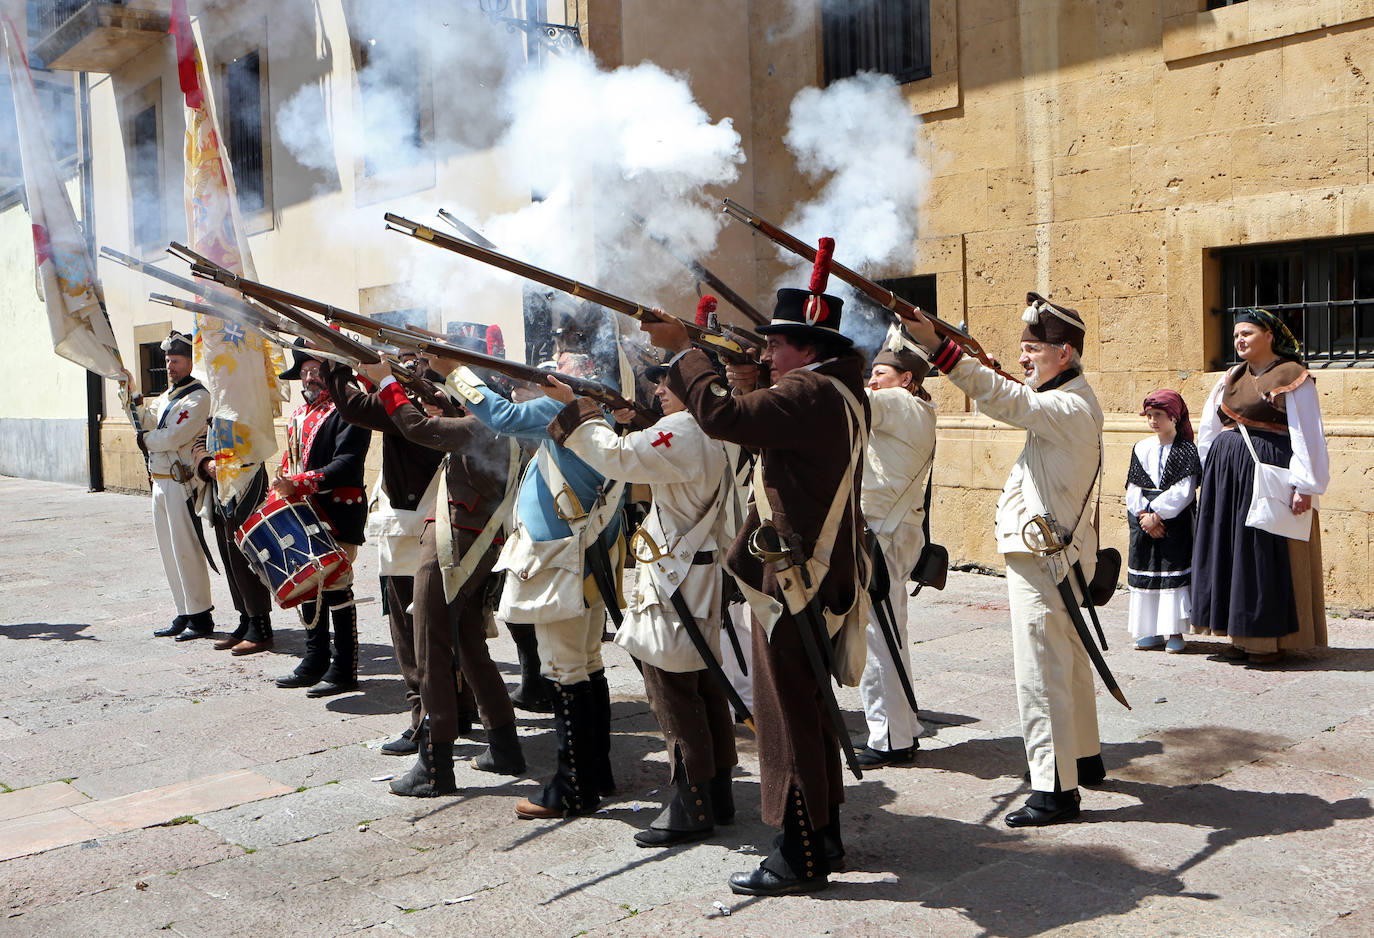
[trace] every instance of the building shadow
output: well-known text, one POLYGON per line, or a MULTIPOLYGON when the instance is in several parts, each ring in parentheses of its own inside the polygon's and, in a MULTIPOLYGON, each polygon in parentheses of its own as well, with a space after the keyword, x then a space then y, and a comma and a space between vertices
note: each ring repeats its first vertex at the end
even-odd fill
POLYGON ((90 623, 17 623, 0 625, 0 637, 11 639, 35 639, 43 641, 61 641, 96 640, 94 635, 78 634, 90 627, 90 623))

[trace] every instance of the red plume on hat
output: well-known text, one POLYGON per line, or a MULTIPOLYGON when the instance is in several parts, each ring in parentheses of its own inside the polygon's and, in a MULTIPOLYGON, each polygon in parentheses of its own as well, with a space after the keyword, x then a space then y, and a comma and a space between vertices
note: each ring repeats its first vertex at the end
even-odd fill
POLYGON ((486 345, 488 354, 495 357, 505 357, 505 345, 501 328, 497 325, 493 324, 487 327, 486 334, 486 345))
POLYGON ((829 316, 830 311, 828 305, 822 296, 828 281, 835 243, 833 238, 823 236, 819 241, 809 287, 810 296, 806 303, 804 313, 807 323, 814 325, 825 321, 829 316))
POLYGON ((695 324, 703 327, 708 326, 710 319, 710 315, 716 311, 718 307, 718 302, 715 296, 707 294, 701 297, 698 302, 695 317, 695 324))

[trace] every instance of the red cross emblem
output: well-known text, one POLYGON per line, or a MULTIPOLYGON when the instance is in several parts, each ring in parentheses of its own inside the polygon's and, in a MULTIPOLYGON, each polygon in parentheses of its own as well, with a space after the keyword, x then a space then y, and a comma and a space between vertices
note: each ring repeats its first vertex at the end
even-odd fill
POLYGON ((653 448, 663 444, 667 448, 671 448, 671 444, 670 441, 673 435, 671 432, 664 432, 660 431, 658 438, 650 444, 653 448))
POLYGON ((185 420, 189 418, 189 411, 183 409, 180 413, 176 422, 178 425, 185 420))

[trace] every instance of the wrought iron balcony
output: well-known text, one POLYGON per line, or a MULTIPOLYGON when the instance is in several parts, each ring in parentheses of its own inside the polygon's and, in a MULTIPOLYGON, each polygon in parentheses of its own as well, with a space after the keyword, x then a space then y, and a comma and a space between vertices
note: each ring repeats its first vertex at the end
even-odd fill
POLYGON ((29 0, 39 38, 32 50, 33 56, 51 70, 112 72, 159 40, 168 30, 170 0, 29 0))

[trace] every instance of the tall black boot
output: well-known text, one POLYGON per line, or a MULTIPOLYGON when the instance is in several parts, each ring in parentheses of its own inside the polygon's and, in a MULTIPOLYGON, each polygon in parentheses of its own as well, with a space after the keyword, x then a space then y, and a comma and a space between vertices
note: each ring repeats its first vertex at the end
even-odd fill
POLYGON ((714 829, 714 814, 709 784, 691 783, 679 758, 676 769, 676 794, 647 829, 634 834, 634 841, 641 847, 663 847, 698 841, 710 836, 714 829))
POLYGON ((237 656, 250 654, 270 649, 274 647, 274 636, 269 614, 250 617, 249 628, 242 641, 233 647, 231 654, 237 656))
POLYGON ((736 811, 732 787, 732 780, 733 766, 718 769, 709 782, 709 788, 715 823, 723 825, 733 823, 736 811))
POLYGON ((329 614, 327 605, 321 609, 316 601, 301 604, 299 608, 303 624, 307 626, 305 655, 292 673, 276 679, 277 686, 285 688, 310 687, 318 683, 329 665, 330 640, 329 635, 329 614), (316 622, 314 628, 307 627, 312 621, 316 622))
POLYGON ((433 797, 457 792, 453 763, 453 742, 432 742, 428 720, 422 722, 414 737, 417 747, 418 761, 406 775, 389 783, 390 790, 395 794, 412 797, 433 797))
POLYGON ((357 690, 358 640, 356 608, 352 588, 344 590, 332 590, 324 593, 323 597, 328 607, 333 622, 334 640, 334 652, 330 666, 317 685, 307 691, 307 697, 318 698, 357 690))
POLYGON ((595 718, 595 732, 593 754, 596 760, 591 764, 598 794, 604 797, 617 793, 617 786, 614 778, 610 754, 610 738, 611 708, 608 682, 603 668, 590 675, 590 683, 592 687, 595 718))
POLYGON ((567 685, 555 683, 555 730, 558 738, 557 767, 553 777, 535 797, 520 800, 516 806, 516 815, 528 819, 543 819, 588 814, 595 810, 600 802, 589 761, 594 759, 594 743, 596 716, 591 681, 567 685))
POLYGON ((521 775, 527 767, 516 730, 516 726, 514 722, 499 727, 493 727, 487 731, 488 749, 473 760, 474 767, 481 771, 513 776, 521 775))
POLYGON ((511 696, 511 702, 516 708, 530 712, 550 713, 554 710, 553 692, 547 679, 542 676, 535 627, 529 624, 508 624, 508 628, 516 645, 521 674, 521 685, 511 696))
POLYGON ((245 638, 250 624, 250 617, 245 613, 239 613, 239 624, 232 633, 224 638, 216 640, 212 646, 217 650, 227 650, 232 648, 245 638))
POLYGON ((794 788, 789 793, 782 834, 775 841, 773 850, 754 871, 732 875, 728 883, 736 894, 771 896, 819 891, 827 887, 829 870, 820 832, 810 822, 800 790, 794 788))

